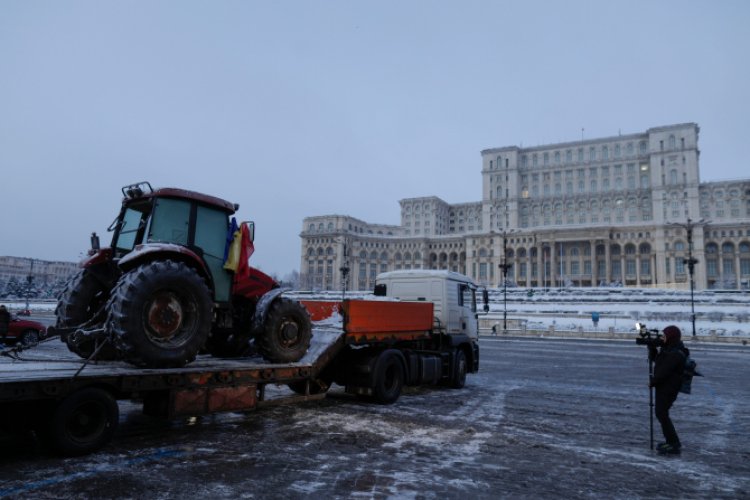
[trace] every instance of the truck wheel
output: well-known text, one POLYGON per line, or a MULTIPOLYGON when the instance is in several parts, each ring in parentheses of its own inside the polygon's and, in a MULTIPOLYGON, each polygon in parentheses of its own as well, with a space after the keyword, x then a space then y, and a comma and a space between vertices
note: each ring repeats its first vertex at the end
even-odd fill
MULTIPOLYGON (((67 283, 58 298, 58 302, 55 311, 57 328, 71 328, 85 323, 91 320, 98 311, 106 304, 109 294, 100 281, 87 269, 83 269, 74 275, 67 283)), ((96 343, 94 339, 87 339, 76 342, 64 335, 60 339, 67 344, 69 350, 83 358, 89 358, 96 348, 96 343)), ((113 345, 105 345, 97 354, 97 359, 108 360, 117 359, 117 352, 113 345)))
POLYGON ((125 359, 134 365, 146 367, 181 367, 193 360, 205 342, 211 328, 212 314, 211 295, 202 277, 193 269, 183 263, 166 260, 144 264, 123 275, 119 280, 107 305, 107 318, 106 327, 125 359))
POLYGON ((32 345, 38 343, 40 338, 38 330, 28 329, 21 333, 19 340, 22 344, 27 346, 32 345))
POLYGON ((401 361, 398 351, 394 350, 387 350, 380 354, 376 361, 373 373, 374 382, 372 397, 377 403, 384 404, 392 404, 399 398, 404 384, 405 378, 404 366, 401 361))
POLYGON ((282 297, 278 299, 271 305, 261 332, 256 338, 256 344, 261 355, 266 359, 274 363, 285 363, 296 362, 303 357, 309 347, 312 336, 312 329, 309 316, 305 308, 297 302, 282 297))
POLYGON ((74 392, 61 401, 56 407, 48 424, 43 432, 43 436, 56 452, 68 456, 75 456, 90 453, 102 447, 111 439, 118 425, 119 413, 117 402, 109 392, 98 388, 89 387, 74 392))
POLYGON ((457 349, 455 353, 452 373, 449 385, 453 388, 459 389, 465 386, 467 371, 467 361, 465 353, 462 349, 457 349))

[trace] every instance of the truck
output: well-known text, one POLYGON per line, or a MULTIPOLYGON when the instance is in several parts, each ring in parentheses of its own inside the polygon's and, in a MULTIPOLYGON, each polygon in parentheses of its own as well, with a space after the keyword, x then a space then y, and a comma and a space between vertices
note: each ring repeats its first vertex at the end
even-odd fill
MULTIPOLYGON (((116 430, 119 418, 118 401, 127 400, 141 404, 143 414, 164 418, 177 418, 230 411, 245 411, 272 404, 286 404, 323 398, 335 383, 348 393, 381 404, 392 404, 398 400, 405 385, 440 385, 457 389, 464 387, 467 375, 479 370, 477 286, 470 278, 450 271, 412 270, 383 273, 378 276, 373 296, 359 299, 325 300, 297 299, 312 321, 311 346, 300 360, 287 363, 270 363, 257 356, 225 357, 199 354, 194 362, 186 366, 165 368, 144 368, 119 360, 85 361, 65 351, 44 357, 23 346, 3 352, 0 361, 0 427, 10 433, 29 428, 53 450, 63 455, 72 456, 94 452, 109 442, 116 430), (268 386, 287 386, 291 389, 276 397, 267 397, 268 386)), ((484 311, 488 311, 487 292, 483 291, 484 311)))

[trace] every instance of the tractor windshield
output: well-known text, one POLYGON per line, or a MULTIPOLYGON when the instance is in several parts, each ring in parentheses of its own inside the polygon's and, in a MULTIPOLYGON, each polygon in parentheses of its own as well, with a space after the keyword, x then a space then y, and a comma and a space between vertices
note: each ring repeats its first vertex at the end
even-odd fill
POLYGON ((113 240, 113 246, 118 254, 130 252, 136 244, 141 243, 151 209, 151 202, 143 200, 143 202, 130 204, 123 210, 115 224, 115 234, 113 240))

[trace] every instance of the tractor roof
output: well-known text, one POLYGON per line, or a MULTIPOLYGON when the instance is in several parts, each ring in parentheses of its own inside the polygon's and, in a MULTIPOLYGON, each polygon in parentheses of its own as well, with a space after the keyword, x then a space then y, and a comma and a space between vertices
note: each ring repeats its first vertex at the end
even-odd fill
POLYGON ((206 205, 210 205, 225 211, 231 215, 239 209, 239 205, 220 198, 193 191, 176 188, 160 188, 153 190, 149 184, 145 182, 124 187, 123 192, 125 197, 124 202, 128 202, 132 200, 157 197, 175 198, 193 200, 206 205))

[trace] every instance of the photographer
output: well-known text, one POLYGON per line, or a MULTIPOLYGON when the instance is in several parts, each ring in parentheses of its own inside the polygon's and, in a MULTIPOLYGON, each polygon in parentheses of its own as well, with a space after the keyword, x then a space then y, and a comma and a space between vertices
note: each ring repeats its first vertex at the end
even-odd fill
POLYGON ((682 374, 689 351, 681 340, 681 330, 676 326, 672 325, 664 328, 662 340, 663 344, 657 352, 657 347, 649 344, 649 355, 654 364, 653 376, 649 385, 655 389, 655 415, 661 425, 666 442, 660 443, 657 447, 658 452, 664 454, 679 454, 681 449, 681 443, 669 415, 669 411, 677 397, 682 381, 682 374))

